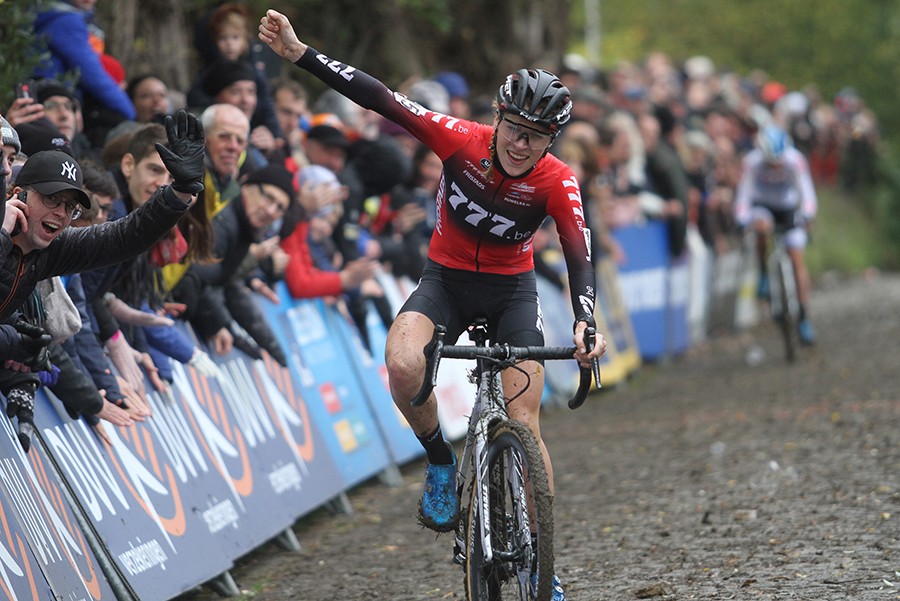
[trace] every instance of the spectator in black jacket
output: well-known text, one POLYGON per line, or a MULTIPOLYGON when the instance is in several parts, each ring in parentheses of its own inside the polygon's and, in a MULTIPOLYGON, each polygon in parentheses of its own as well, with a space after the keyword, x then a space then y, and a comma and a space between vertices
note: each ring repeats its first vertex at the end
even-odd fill
MULTIPOLYGON (((49 341, 49 336, 45 336, 41 329, 17 328, 12 324, 0 324, 0 357, 4 357, 2 368, 29 371, 39 363, 49 341)), ((20 151, 21 147, 18 135, 15 129, 0 114, 0 190, 5 195, 8 178, 11 173, 10 163, 14 155, 20 151)), ((5 259, 11 249, 10 233, 15 226, 15 221, 6 222, 6 205, 4 201, 0 206, 0 225, 2 232, 0 239, 0 259, 5 259)))
MULTIPOLYGON (((217 261, 204 264, 192 264, 174 290, 175 299, 187 305, 185 315, 202 339, 210 339, 223 328, 230 328, 235 336, 235 344, 256 358, 257 351, 242 346, 241 336, 249 321, 240 328, 235 328, 235 320, 240 325, 242 316, 232 316, 225 297, 240 293, 233 288, 247 288, 241 277, 241 267, 254 247, 254 258, 258 260, 280 250, 279 239, 276 235, 263 242, 263 235, 290 210, 296 201, 292 174, 280 165, 270 164, 249 174, 241 186, 241 195, 232 201, 216 215, 212 222, 214 229, 214 255, 217 261)), ((272 347, 275 336, 266 336, 266 343, 256 335, 255 342, 283 362, 283 353, 279 347, 272 347)), ((252 310, 252 304, 241 304, 246 309, 252 310)))
MULTIPOLYGON (((57 275, 64 275, 113 264, 143 252, 174 226, 189 208, 202 188, 204 145, 203 129, 197 119, 182 110, 176 119, 167 119, 168 144, 156 146, 175 182, 156 191, 152 199, 123 219, 86 228, 68 229, 69 224, 83 209, 91 206, 90 197, 84 192, 81 168, 72 156, 60 151, 43 151, 30 157, 17 176, 13 197, 7 202, 1 237, 7 252, 0 256, 0 321, 7 322, 31 296, 38 281, 57 275)), ((19 416, 20 434, 29 435, 33 429, 33 394, 37 384, 37 377, 0 369, 0 389, 11 394, 14 389, 25 394, 8 395, 7 414, 19 416)))
POLYGON ((640 116, 638 121, 646 152, 645 172, 646 178, 645 188, 660 197, 664 203, 662 217, 667 224, 670 256, 675 259, 685 252, 689 182, 683 164, 677 151, 669 140, 677 124, 675 118, 666 107, 656 107, 653 113, 647 113, 640 116))

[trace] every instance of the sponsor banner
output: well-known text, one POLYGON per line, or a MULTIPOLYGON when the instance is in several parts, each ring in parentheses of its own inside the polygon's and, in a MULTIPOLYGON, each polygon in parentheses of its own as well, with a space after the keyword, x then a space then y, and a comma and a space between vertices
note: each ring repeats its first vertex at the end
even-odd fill
POLYGON ((607 341, 607 349, 601 361, 601 376, 604 386, 618 383, 623 381, 640 366, 641 360, 630 314, 624 302, 619 281, 618 268, 610 255, 598 259, 595 267, 597 278, 597 299, 594 316, 598 327, 607 341))
POLYGON ((759 308, 756 295, 759 278, 759 267, 754 246, 745 244, 742 247, 730 250, 713 258, 711 293, 709 313, 709 329, 711 333, 729 332, 735 330, 742 330, 755 326, 759 320, 759 308))
POLYGON ((690 328, 690 338, 692 342, 706 340, 708 332, 708 317, 710 313, 711 288, 713 273, 713 264, 714 258, 713 251, 706 245, 695 225, 689 225, 686 238, 689 279, 689 295, 687 309, 688 321, 690 328))
POLYGON ((192 422, 199 419, 186 413, 179 402, 151 398, 154 416, 131 427, 120 428, 101 421, 100 425, 113 444, 107 445, 81 420, 72 420, 62 411, 60 402, 39 391, 36 400, 36 413, 46 450, 60 466, 61 474, 71 486, 77 501, 103 541, 109 556, 141 598, 169 599, 228 570, 233 564, 214 533, 221 519, 208 519, 224 504, 230 504, 228 525, 236 525, 239 520, 237 495, 228 489, 213 458, 223 444, 209 444, 192 430, 192 422))
POLYGON ((325 438, 311 418, 305 393, 288 368, 281 366, 263 350, 263 360, 252 360, 238 349, 224 356, 210 355, 219 367, 221 376, 209 379, 179 365, 176 372, 183 375, 175 381, 184 383, 186 397, 196 390, 212 393, 219 405, 212 407, 208 419, 221 424, 222 429, 239 451, 238 455, 223 451, 222 459, 229 469, 223 474, 246 502, 245 511, 265 523, 254 525, 256 533, 239 544, 257 546, 292 525, 297 518, 315 509, 341 493, 346 485, 327 449, 325 438))
MULTIPOLYGON (((476 392, 475 386, 469 379, 469 370, 474 367, 474 362, 458 360, 441 361, 435 392, 438 403, 438 416, 442 431, 446 439, 453 441, 464 437, 468 427, 468 419, 473 405, 476 392)), ((414 284, 407 278, 396 279, 387 274, 380 273, 378 279, 396 314, 414 288, 414 284)), ((378 360, 384 361, 384 343, 387 335, 383 331, 379 332, 377 328, 369 327, 369 331, 372 348, 378 360)), ((472 344, 464 333, 457 341, 446 340, 445 344, 472 344)))
POLYGON ((670 262, 668 273, 666 332, 666 353, 682 353, 688 349, 691 340, 688 307, 690 295, 690 271, 688 257, 684 255, 670 262))
POLYGON ((337 333, 330 329, 324 302, 320 299, 298 301, 291 298, 283 281, 275 286, 280 299, 278 305, 261 299, 260 305, 290 359, 290 369, 295 381, 300 384, 299 392, 306 398, 309 415, 322 434, 328 451, 344 481, 345 490, 377 474, 391 464, 387 448, 374 417, 360 390, 355 374, 348 369, 352 358, 336 338, 337 333))
POLYGON ((171 396, 157 405, 163 410, 180 410, 186 415, 192 432, 227 490, 226 496, 204 496, 197 500, 204 521, 228 557, 234 560, 261 545, 292 525, 300 514, 324 503, 329 497, 321 497, 316 481, 310 478, 309 462, 301 455, 286 424, 295 423, 302 427, 300 413, 292 409, 271 380, 263 361, 251 362, 237 350, 226 356, 214 358, 219 368, 219 375, 208 377, 180 364, 174 364, 174 383, 171 396))
POLYGON ((687 273, 684 263, 676 264, 670 271, 666 227, 661 221, 648 221, 645 225, 616 228, 611 232, 621 246, 626 258, 624 263, 619 266, 619 281, 623 299, 630 315, 639 349, 643 358, 653 360, 685 349, 687 345, 686 305, 687 301, 687 273))
POLYGON ((367 401, 381 431, 382 438, 386 441, 390 455, 394 463, 401 465, 424 454, 424 449, 418 441, 408 423, 394 403, 390 393, 387 371, 383 358, 384 341, 386 340, 386 328, 375 310, 371 308, 367 311, 367 331, 373 350, 372 354, 366 348, 356 327, 348 316, 336 307, 326 307, 326 316, 329 322, 329 329, 334 332, 341 343, 356 374, 360 394, 367 401), (378 359, 374 354, 376 347, 381 349, 382 358, 378 359))
POLYGON ((754 245, 745 243, 742 252, 736 301, 735 302, 733 327, 738 330, 745 330, 756 325, 761 318, 757 296, 758 283, 760 275, 758 262, 754 245))
MULTIPOLYGON (((574 316, 569 299, 547 279, 538 275, 536 279, 542 317, 545 345, 552 346, 570 347, 574 345, 572 333, 574 316)), ((579 373, 577 361, 573 360, 556 360, 544 362, 545 382, 541 403, 565 403, 572 397, 577 389, 579 373)))
MULTIPOLYGON (((335 461, 329 453, 326 438, 311 416, 310 403, 316 402, 317 398, 304 392, 301 383, 293 376, 293 371, 280 365, 266 354, 265 361, 253 361, 253 374, 258 393, 297 466, 296 473, 289 463, 282 463, 270 472, 273 489, 280 492, 281 500, 296 518, 311 512, 344 491, 345 483, 335 461), (300 488, 293 493, 298 475, 300 488)), ((299 365, 299 358, 289 359, 299 365)))
POLYGON ((59 487, 59 483, 38 444, 35 440, 28 455, 24 453, 13 430, 13 422, 4 416, 0 416, 0 518, 3 530, 0 539, 0 591, 2 598, 14 601, 28 601, 64 599, 74 601, 115 601, 115 596, 59 487))

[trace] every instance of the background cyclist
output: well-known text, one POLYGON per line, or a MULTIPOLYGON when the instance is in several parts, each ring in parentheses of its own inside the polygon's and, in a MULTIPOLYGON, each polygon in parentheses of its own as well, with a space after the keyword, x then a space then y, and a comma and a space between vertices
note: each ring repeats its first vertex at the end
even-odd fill
MULTIPOLYGON (((423 383, 425 361, 422 348, 431 340, 435 324, 447 325, 449 341, 455 341, 478 314, 488 316, 492 341, 517 345, 542 345, 544 340, 533 265, 532 237, 547 215, 554 217, 566 260, 572 305, 576 316, 573 333, 577 359, 585 368, 605 351, 606 343, 600 334, 593 349, 586 349, 581 335, 593 321, 595 277, 590 258, 589 233, 584 219, 578 182, 567 165, 547 153, 553 141, 570 117, 571 94, 552 73, 540 70, 521 70, 508 76, 498 92, 493 125, 485 125, 429 111, 361 71, 325 56, 299 40, 286 16, 270 9, 261 20, 259 35, 277 54, 298 65, 353 101, 404 127, 442 159, 443 173, 437 196, 437 220, 422 278, 391 326, 386 345, 386 359, 392 396, 426 450, 428 465, 420 513, 422 524, 439 531, 453 530, 460 512, 455 483, 455 453, 440 431, 434 395, 420 408, 409 404, 423 383)), ((531 361, 522 364, 525 373, 507 369, 503 374, 505 395, 518 398, 508 406, 511 417, 529 426, 541 446, 552 490, 552 472, 548 454, 541 440, 538 419, 544 376, 540 363, 531 361)), ((564 598, 560 587, 553 599, 564 598)))
POLYGON ((767 125, 760 129, 755 139, 755 148, 744 157, 741 179, 736 190, 735 207, 736 221, 740 227, 752 226, 756 236, 760 275, 758 297, 768 298, 769 290, 766 261, 769 238, 775 223, 792 226, 786 233, 786 244, 794 269, 800 307, 799 332, 801 341, 808 345, 815 343, 815 334, 807 313, 810 291, 810 280, 805 261, 805 249, 808 242, 808 235, 817 211, 817 198, 808 163, 803 154, 793 146, 788 135, 779 126, 767 125))

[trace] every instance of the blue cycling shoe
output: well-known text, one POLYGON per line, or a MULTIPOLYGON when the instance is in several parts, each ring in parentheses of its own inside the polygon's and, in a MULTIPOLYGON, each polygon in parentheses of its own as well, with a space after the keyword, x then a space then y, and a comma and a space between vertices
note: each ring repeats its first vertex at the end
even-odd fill
POLYGON ((803 319, 798 323, 799 336, 802 344, 809 346, 815 344, 815 333, 811 324, 807 319, 803 319))
MULTIPOLYGON (((565 593, 561 585, 561 581, 555 573, 552 579, 552 590, 551 601, 566 601, 565 593)), ((537 573, 535 572, 531 574, 532 589, 537 589, 537 573)))
POLYGON ((456 457, 454 452, 452 464, 442 465, 428 464, 426 471, 425 485, 422 497, 419 504, 419 522, 424 526, 438 532, 448 532, 454 529, 460 517, 460 503, 457 495, 456 478, 456 457))
POLYGON ((757 298, 763 300, 768 300, 770 293, 770 287, 769 283, 768 274, 764 273, 759 276, 757 291, 757 298))
POLYGON ((565 594, 561 585, 559 578, 554 574, 552 582, 552 592, 551 601, 565 601, 565 594))

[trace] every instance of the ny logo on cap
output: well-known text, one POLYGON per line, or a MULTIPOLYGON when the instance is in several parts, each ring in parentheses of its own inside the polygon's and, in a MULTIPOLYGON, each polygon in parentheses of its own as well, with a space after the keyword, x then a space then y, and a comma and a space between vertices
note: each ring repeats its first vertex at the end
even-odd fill
POLYGON ((67 177, 73 181, 77 181, 76 172, 76 165, 67 161, 61 164, 62 169, 61 174, 67 177))

